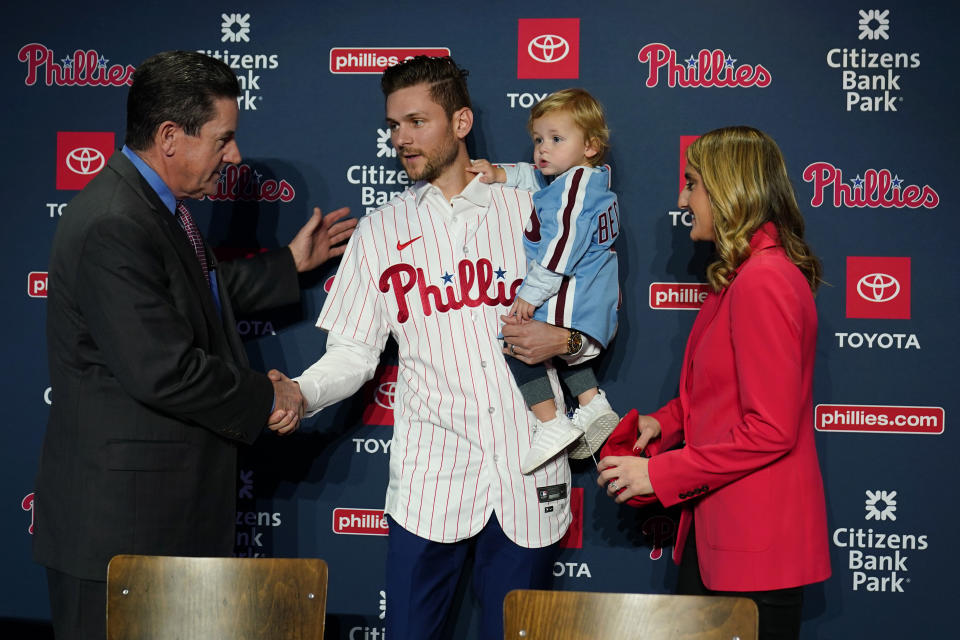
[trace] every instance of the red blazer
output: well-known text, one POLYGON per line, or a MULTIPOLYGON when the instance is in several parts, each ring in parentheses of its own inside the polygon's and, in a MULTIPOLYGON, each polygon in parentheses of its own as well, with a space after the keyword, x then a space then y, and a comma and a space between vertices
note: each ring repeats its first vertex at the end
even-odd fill
POLYGON ((780 247, 775 226, 767 222, 751 239, 752 253, 722 292, 708 295, 691 330, 684 357, 678 397, 652 415, 661 423, 662 436, 648 447, 650 479, 657 497, 666 506, 684 502, 674 553, 674 561, 679 563, 693 517, 696 524, 696 541, 702 579, 708 588, 721 591, 750 591, 788 588, 825 580, 831 574, 823 487, 814 440, 812 388, 817 331, 817 317, 813 297, 805 278, 780 247), (685 441, 684 448, 665 451, 685 441))

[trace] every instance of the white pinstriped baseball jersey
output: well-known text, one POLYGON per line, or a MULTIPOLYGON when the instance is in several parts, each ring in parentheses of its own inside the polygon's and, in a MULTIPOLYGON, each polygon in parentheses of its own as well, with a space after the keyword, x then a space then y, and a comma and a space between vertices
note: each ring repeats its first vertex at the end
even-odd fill
MULTIPOLYGON (((522 230, 533 208, 530 193, 499 185, 486 185, 476 178, 449 204, 430 183, 417 183, 377 211, 359 220, 317 324, 323 329, 381 352, 390 334, 399 344, 399 369, 394 402, 395 422, 385 509, 401 526, 423 538, 448 543, 476 535, 494 511, 506 535, 522 547, 541 547, 558 541, 570 524, 570 469, 563 455, 528 476, 520 473, 520 462, 528 448, 534 422, 505 362, 498 336, 501 315, 505 314, 526 271, 522 230)), ((334 358, 325 372, 322 359, 300 377, 306 398, 336 368, 350 365, 349 358, 334 358)))

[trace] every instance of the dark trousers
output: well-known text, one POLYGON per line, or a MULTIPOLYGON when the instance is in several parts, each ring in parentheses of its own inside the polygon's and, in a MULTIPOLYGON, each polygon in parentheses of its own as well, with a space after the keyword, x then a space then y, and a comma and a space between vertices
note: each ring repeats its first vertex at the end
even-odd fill
POLYGON ((106 598, 107 590, 105 581, 84 580, 47 567, 47 578, 55 640, 101 640, 106 638, 106 598))
POLYGON ((681 595, 711 595, 745 597, 752 599, 757 605, 759 612, 759 640, 797 640, 799 637, 802 613, 803 587, 797 587, 767 591, 737 592, 714 591, 707 588, 702 581, 697 553, 694 529, 692 525, 686 541, 679 569, 677 593, 681 595))
MULTIPOLYGON (((554 396, 545 367, 542 363, 533 365, 529 365, 513 357, 505 355, 506 360, 521 393, 528 407, 549 400, 554 400, 554 396)), ((590 363, 572 366, 558 360, 554 360, 560 380, 575 399, 580 394, 592 388, 598 387, 598 383, 590 363)))
POLYGON ((453 603, 453 598, 470 546, 474 545, 473 588, 482 606, 480 637, 485 640, 503 638, 503 601, 507 593, 514 589, 550 589, 553 581, 553 566, 558 550, 557 544, 541 548, 523 548, 511 541, 503 532, 496 516, 492 516, 483 529, 473 538, 453 543, 443 543, 426 540, 404 529, 388 516, 387 592, 386 637, 392 640, 439 640, 445 637, 445 624, 453 603))

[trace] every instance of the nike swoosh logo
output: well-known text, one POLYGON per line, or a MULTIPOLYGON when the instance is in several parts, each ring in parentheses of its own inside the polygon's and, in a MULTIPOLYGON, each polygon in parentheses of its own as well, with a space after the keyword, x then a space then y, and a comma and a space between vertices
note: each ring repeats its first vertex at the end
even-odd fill
POLYGON ((398 241, 397 246, 397 251, 401 251, 410 245, 414 242, 422 238, 422 235, 414 238, 404 243, 398 241))

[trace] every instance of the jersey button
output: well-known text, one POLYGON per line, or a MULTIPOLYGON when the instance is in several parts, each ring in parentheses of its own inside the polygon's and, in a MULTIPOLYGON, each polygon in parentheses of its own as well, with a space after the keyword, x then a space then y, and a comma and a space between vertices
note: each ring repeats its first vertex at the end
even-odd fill
POLYGON ((487 361, 483 360, 485 361, 481 361, 481 364, 480 362, 482 368, 486 368, 487 366, 487 361))
POLYGON ((469 251, 469 250, 468 246, 463 246, 463 251, 464 255, 468 255, 469 251))
POLYGON ((489 414, 493 414, 495 412, 495 408, 493 407, 488 407, 488 412, 489 414))
POLYGON ((493 457, 493 459, 495 463, 499 463, 500 459, 500 456, 497 454, 496 453, 493 457))

